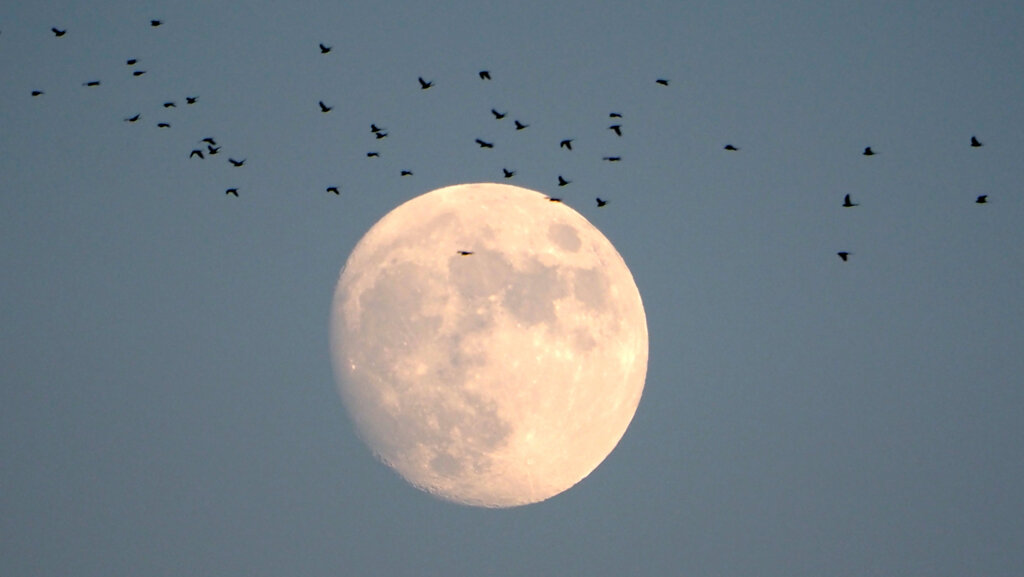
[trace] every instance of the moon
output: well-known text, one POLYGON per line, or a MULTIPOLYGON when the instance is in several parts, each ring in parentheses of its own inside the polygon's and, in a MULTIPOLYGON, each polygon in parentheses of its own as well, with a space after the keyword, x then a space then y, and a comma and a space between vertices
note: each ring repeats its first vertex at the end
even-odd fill
POLYGON ((367 232, 348 258, 335 288, 330 321, 331 355, 341 397, 361 437, 378 458, 414 486, 444 500, 472 506, 513 507, 542 501, 569 489, 593 471, 613 451, 634 416, 643 392, 648 356, 648 327, 639 291, 622 257, 600 231, 573 209, 538 192, 504 184, 478 183, 452 186, 428 192, 393 209, 367 232))

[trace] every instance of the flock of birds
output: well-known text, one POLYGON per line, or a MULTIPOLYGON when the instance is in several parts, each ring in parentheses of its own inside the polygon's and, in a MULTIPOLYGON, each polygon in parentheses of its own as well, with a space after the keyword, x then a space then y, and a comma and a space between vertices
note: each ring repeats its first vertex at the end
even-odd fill
MULTIPOLYGON (((196 142, 200 145, 189 151, 188 158, 203 160, 220 154, 221 147, 214 137, 204 137, 196 142)), ((616 136, 621 137, 623 133, 623 113, 611 111, 608 115, 610 124, 606 127, 616 136)), ((138 68, 138 58, 127 58, 124 63, 132 70, 132 77, 140 77, 146 74, 146 70, 138 68)), ((386 139, 389 135, 388 130, 370 122, 369 130, 376 140, 386 139)), ((425 91, 434 87, 436 83, 421 76, 417 78, 419 89, 425 91)), ((559 140, 558 149, 573 151, 573 137, 559 140)), ((493 149, 496 143, 476 137, 475 142, 481 149, 493 149)), ((246 158, 237 159, 229 156, 226 161, 233 167, 240 168, 246 165, 246 158)), ((320 113, 327 114, 334 110, 333 106, 319 99, 318 105, 320 113)), ((495 120, 500 121, 507 117, 508 113, 491 107, 490 112, 495 120)), ((844 209, 856 207, 860 203, 853 202, 850 195, 846 194, 841 205, 844 209)), ((54 38, 64 38, 68 32, 67 28, 51 27, 54 38)), ((515 131, 523 131, 531 126, 519 119, 513 119, 515 131)), ((557 187, 566 187, 573 182, 560 173, 557 178, 557 187)), ((492 77, 490 70, 480 70, 477 74, 481 81, 491 81, 492 77)), ((123 119, 128 123, 138 123, 142 118, 142 113, 135 113, 123 119)), ((320 42, 318 46, 320 55, 329 55, 333 47, 320 42)), ((515 170, 502 166, 503 179, 512 179, 516 174, 515 170)), ((622 161, 622 157, 617 155, 602 156, 604 162, 617 163, 622 161)), ((92 88, 101 86, 101 81, 96 79, 83 82, 82 87, 92 88)), ((225 189, 225 195, 239 197, 239 187, 233 186, 225 189)), ((339 185, 330 185, 325 188, 326 193, 341 195, 339 185)), ((970 137, 970 148, 980 148, 984 144, 975 136, 970 137)), ((727 143, 722 149, 730 153, 739 152, 741 148, 727 143)), ((199 96, 185 96, 185 104, 191 106, 198 102, 199 96)), ((975 204, 987 204, 989 195, 983 194, 975 198, 975 204)), ((167 100, 161 105, 165 109, 177 108, 176 100, 167 100)), ((657 78, 653 83, 662 87, 669 87, 669 79, 657 78)), ((609 200, 596 197, 595 202, 598 208, 607 207, 609 200)), ((847 262, 852 252, 840 251, 836 253, 842 261, 847 262)), ((863 149, 862 156, 869 157, 878 154, 869 146, 863 149)), ((366 158, 378 158, 382 155, 377 149, 366 152, 366 158)), ((163 20, 153 19, 149 21, 150 27, 157 28, 163 25, 163 20)), ((30 92, 33 98, 43 97, 45 90, 35 89, 30 92)), ((160 121, 155 125, 161 129, 171 128, 170 122, 160 121)), ((400 176, 405 177, 414 175, 411 169, 401 169, 400 176)), ((459 250, 458 254, 465 256, 472 255, 472 251, 459 250)), ((550 202, 562 202, 560 197, 547 197, 550 202)))

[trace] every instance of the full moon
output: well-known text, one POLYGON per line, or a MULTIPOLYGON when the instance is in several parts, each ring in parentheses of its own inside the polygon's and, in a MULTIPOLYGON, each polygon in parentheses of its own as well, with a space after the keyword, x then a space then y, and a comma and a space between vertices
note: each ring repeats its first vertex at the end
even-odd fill
POLYGON ((473 506, 510 507, 543 501, 568 489, 590 474, 614 449, 634 416, 643 391, 648 357, 647 325, 640 294, 622 257, 597 228, 570 207, 529 189, 500 184, 480 183, 451 186, 430 192, 396 207, 365 234, 346 262, 335 289, 330 320, 331 355, 341 395, 359 433, 378 458, 413 485, 441 499, 473 506))

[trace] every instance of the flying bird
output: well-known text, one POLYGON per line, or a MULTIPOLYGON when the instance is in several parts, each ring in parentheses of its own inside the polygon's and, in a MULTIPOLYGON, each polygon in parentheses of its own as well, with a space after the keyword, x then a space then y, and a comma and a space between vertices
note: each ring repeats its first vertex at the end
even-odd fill
POLYGON ((334 107, 327 106, 322 100, 318 102, 321 112, 326 113, 330 112, 333 108, 334 107))
POLYGON ((412 176, 413 174, 413 172, 409 170, 402 170, 400 174, 402 176, 412 176))
POLYGON ((609 201, 602 199, 598 197, 594 200, 596 200, 597 207, 603 207, 608 204, 609 201))
POLYGON ((491 76, 488 70, 482 70, 478 73, 481 80, 491 80, 491 76))
POLYGON ((55 27, 52 27, 51 30, 55 36, 56 37, 62 37, 66 34, 67 30, 65 29, 59 29, 55 27))
POLYGON ((171 125, 170 124, 165 122, 161 122, 156 125, 160 128, 170 128, 171 125))
POLYGON ((235 167, 240 167, 244 165, 246 161, 246 159, 239 160, 235 160, 235 159, 229 157, 229 162, 235 167))
POLYGON ((603 157, 603 160, 610 162, 617 162, 621 161, 622 158, 619 156, 605 156, 607 157, 603 157))
POLYGON ((320 42, 319 47, 321 54, 328 54, 332 49, 332 47, 324 45, 325 44, 321 43, 320 42))
POLYGON ((231 195, 238 197, 238 189, 236 188, 227 188, 225 192, 226 194, 231 195))
POLYGON ((210 145, 215 146, 216 146, 216 141, 211 137, 207 137, 203 139, 199 142, 204 142, 210 145))
POLYGON ((975 201, 978 204, 986 204, 987 202, 987 195, 988 194, 978 195, 975 201))
POLYGON ((621 118, 624 116, 620 113, 614 112, 610 112, 612 113, 609 113, 609 118, 621 118))
POLYGON ((218 153, 221 147, 216 147, 212 145, 208 145, 207 148, 210 155, 214 155, 218 153))
POLYGON ((505 118, 505 117, 507 113, 502 113, 493 108, 492 107, 491 112, 494 117, 499 120, 505 118))
POLYGON ((971 147, 980 147, 984 145, 980 142, 980 140, 979 142, 975 136, 971 136, 971 147))
POLYGON ((724 146, 724 150, 729 151, 738 151, 739 149, 740 148, 733 146, 735 145, 728 144, 724 146))
POLYGON ((190 154, 189 157, 190 159, 194 157, 194 156, 198 156, 201 160, 205 158, 202 151, 199 149, 193 149, 190 154))
POLYGON ((561 141, 559 145, 561 148, 565 148, 571 151, 572 149, 572 145, 573 139, 566 139, 561 141))
POLYGON ((502 169, 504 176, 505 179, 509 179, 513 177, 517 171, 513 170, 509 170, 505 168, 502 169))
POLYGON ((369 158, 379 158, 380 156, 379 152, 375 152, 371 151, 372 152, 367 152, 366 155, 369 158))
POLYGON ((425 81, 422 77, 418 77, 418 79, 421 89, 424 90, 431 88, 434 84, 433 81, 425 81))
POLYGON ((562 199, 558 197, 548 197, 548 200, 551 202, 558 202, 558 203, 562 202, 562 199))
POLYGON ((373 123, 371 123, 370 131, 374 133, 383 131, 384 129, 378 127, 373 123))
POLYGON ((92 87, 100 86, 100 81, 90 81, 83 83, 83 86, 92 87))
POLYGON ((515 120, 515 126, 516 130, 522 130, 528 127, 530 125, 522 123, 518 120, 515 120))
POLYGON ((844 207, 851 207, 858 206, 858 203, 855 203, 851 202, 851 199, 849 194, 845 194, 844 201, 842 205, 844 207))
POLYGON ((186 103, 189 105, 195 104, 198 100, 198 96, 190 97, 186 96, 186 103))
POLYGON ((166 108, 176 108, 176 103, 172 101, 168 101, 163 103, 163 107, 166 108))
POLYGON ((457 253, 458 254, 462 256, 468 256, 474 254, 474 251, 458 250, 457 253))
POLYGON ((31 92, 31 96, 36 97, 45 94, 43 91, 39 90, 34 90, 31 92))
POLYGON ((132 123, 136 122, 140 119, 141 115, 139 114, 135 114, 135 115, 124 119, 125 122, 129 122, 132 123))
POLYGON ((164 23, 160 20, 154 19, 150 21, 151 27, 158 27, 164 23))
POLYGON ((841 259, 844 262, 846 262, 850 253, 846 251, 839 251, 841 252, 837 252, 837 254, 841 259))
POLYGON ((617 124, 607 127, 611 130, 618 136, 622 137, 621 125, 617 124))
POLYGON ((340 195, 339 187, 335 186, 330 186, 326 188, 326 192, 332 193, 336 195, 340 195))
POLYGON ((661 78, 660 78, 656 80, 656 83, 663 86, 668 86, 669 84, 669 80, 661 78))
POLYGON ((484 148, 489 149, 494 147, 493 143, 487 142, 481 139, 478 138, 474 141, 482 148, 484 148))
POLYGON ((389 133, 383 132, 376 132, 375 135, 376 139, 382 139, 387 137, 389 133))
POLYGON ((131 58, 126 60, 126 64, 129 66, 131 66, 135 65, 138 61, 138 60, 134 58, 131 58))
POLYGON ((870 146, 869 146, 864 149, 864 150, 862 154, 865 156, 871 156, 875 154, 875 153, 870 146))
POLYGON ((558 175, 558 185, 559 187, 563 187, 571 183, 572 181, 565 179, 562 175, 558 175))
POLYGON ((147 72, 144 70, 136 70, 131 74, 135 77, 138 77, 143 75, 147 72))

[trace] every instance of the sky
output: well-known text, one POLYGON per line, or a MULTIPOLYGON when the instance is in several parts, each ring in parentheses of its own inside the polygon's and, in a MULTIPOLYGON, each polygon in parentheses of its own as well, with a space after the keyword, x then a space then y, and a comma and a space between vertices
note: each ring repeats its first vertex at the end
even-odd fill
POLYGON ((923 1, 405 2, 7 2, 0 11, 0 575, 668 575, 705 576, 1020 575, 1024 570, 1024 330, 1024 202, 1020 185, 1024 171, 1024 5, 1014 2, 923 1), (575 487, 542 503, 500 511, 453 505, 416 490, 378 462, 358 438, 337 392, 328 350, 328 314, 339 271, 362 234, 396 205, 443 185, 503 180, 502 167, 517 171, 510 183, 561 197, 608 236, 632 271, 646 309, 651 353, 644 394, 630 428, 606 461, 575 487), (224 149, 201 160, 188 156, 210 136, 224 149), (621 112, 622 137, 610 132, 609 112, 621 112), (378 141, 371 122, 389 133, 378 141), (860 206, 842 208, 845 193, 860 206))

